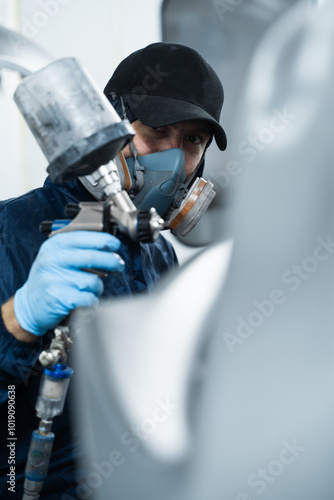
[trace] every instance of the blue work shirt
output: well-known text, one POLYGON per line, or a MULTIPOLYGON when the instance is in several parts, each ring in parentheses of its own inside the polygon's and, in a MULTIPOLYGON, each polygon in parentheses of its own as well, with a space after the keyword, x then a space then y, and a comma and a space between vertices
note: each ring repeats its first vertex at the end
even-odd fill
MULTIPOLYGON (((36 337, 35 343, 26 343, 16 340, 5 328, 0 317, 0 402, 1 406, 0 419, 1 436, 0 469, 0 498, 22 499, 24 472, 32 431, 38 428, 39 421, 35 409, 42 369, 38 361, 39 352, 50 343, 50 336, 36 337), (15 436, 8 434, 8 386, 15 387, 15 436), (15 448, 15 494, 10 489, 10 460, 14 457, 10 450, 15 448), (8 448, 7 443, 16 445, 8 448)), ((32 264, 42 243, 48 236, 39 231, 40 222, 47 220, 64 219, 64 209, 67 203, 78 203, 82 201, 95 201, 91 195, 77 179, 61 184, 53 184, 48 177, 42 188, 35 189, 20 197, 0 202, 0 306, 12 296, 26 281, 32 264)), ((135 243, 124 236, 117 235, 121 241, 121 248, 118 252, 125 262, 125 270, 121 273, 108 275, 104 280, 104 297, 128 295, 140 293, 151 288, 163 274, 178 263, 172 245, 160 235, 157 241, 149 244, 135 243)), ((52 429, 55 437, 48 475, 40 497, 47 500, 68 500, 77 498, 75 494, 76 479, 75 462, 81 431, 71 429, 68 405, 66 401, 63 413, 54 419, 52 429)), ((67 399, 70 399, 71 385, 67 399)))

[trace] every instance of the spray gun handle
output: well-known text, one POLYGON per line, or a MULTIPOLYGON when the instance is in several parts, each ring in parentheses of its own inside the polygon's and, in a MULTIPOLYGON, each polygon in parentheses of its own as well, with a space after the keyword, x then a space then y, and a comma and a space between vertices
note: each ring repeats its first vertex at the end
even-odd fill
POLYGON ((164 220, 159 216, 154 208, 148 209, 137 210, 128 195, 124 190, 116 193, 112 198, 108 198, 105 203, 99 202, 82 202, 77 205, 71 204, 67 211, 76 216, 72 219, 67 219, 51 221, 43 221, 40 226, 40 231, 50 233, 50 236, 62 232, 66 232, 79 230, 98 231, 102 231, 114 234, 119 230, 121 233, 125 234, 135 241, 140 241, 145 243, 155 241, 158 237, 161 230, 165 228, 164 220))

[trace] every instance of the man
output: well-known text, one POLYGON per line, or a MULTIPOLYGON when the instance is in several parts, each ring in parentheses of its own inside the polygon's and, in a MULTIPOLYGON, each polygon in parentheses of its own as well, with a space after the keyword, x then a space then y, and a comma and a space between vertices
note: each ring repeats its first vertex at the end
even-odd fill
MULTIPOLYGON (((69 202, 92 201, 97 195, 87 179, 77 180, 57 185, 47 179, 44 186, 18 198, 0 203, 0 223, 2 239, 0 246, 1 273, 0 300, 2 316, 0 327, 0 362, 1 402, 3 407, 1 428, 5 430, 7 414, 5 410, 9 384, 16 389, 16 491, 22 492, 24 470, 31 434, 39 425, 34 408, 37 397, 41 368, 36 362, 40 352, 50 341, 45 334, 57 325, 75 308, 96 304, 99 298, 139 293, 152 287, 161 275, 176 264, 176 257, 171 245, 161 236, 152 244, 134 243, 120 233, 117 237, 104 233, 78 231, 56 235, 48 239, 38 231, 39 222, 63 218, 64 207, 69 202), (92 268, 110 271, 109 277, 102 279, 83 270, 92 268)), ((222 151, 226 146, 226 135, 218 122, 223 102, 223 88, 215 72, 195 50, 176 44, 156 43, 133 53, 118 66, 105 89, 105 93, 121 116, 130 120, 136 133, 132 143, 123 149, 124 159, 157 153, 173 148, 179 148, 184 152, 186 176, 189 181, 203 169, 205 152, 213 137, 222 151)), ((69 409, 66 404, 63 413, 55 418, 52 429, 56 436, 47 479, 43 491, 43 497, 50 500, 65 492, 75 493, 76 476, 74 464, 80 434, 69 430, 69 409)), ((3 478, 8 474, 7 461, 3 459, 3 478)), ((2 479, 1 493, 7 492, 6 479, 2 479)))

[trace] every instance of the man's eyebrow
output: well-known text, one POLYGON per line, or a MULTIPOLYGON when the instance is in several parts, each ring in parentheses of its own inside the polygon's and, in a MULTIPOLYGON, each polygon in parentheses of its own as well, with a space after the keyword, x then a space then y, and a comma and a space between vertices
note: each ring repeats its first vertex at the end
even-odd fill
POLYGON ((196 127, 194 128, 194 132, 198 132, 204 134, 202 133, 209 135, 207 136, 211 136, 212 132, 211 128, 209 127, 205 127, 206 126, 202 127, 196 127))
POLYGON ((190 126, 189 127, 189 131, 193 133, 197 133, 195 132, 201 133, 205 133, 210 135, 212 134, 212 130, 210 125, 205 123, 201 123, 195 124, 195 123, 190 126))

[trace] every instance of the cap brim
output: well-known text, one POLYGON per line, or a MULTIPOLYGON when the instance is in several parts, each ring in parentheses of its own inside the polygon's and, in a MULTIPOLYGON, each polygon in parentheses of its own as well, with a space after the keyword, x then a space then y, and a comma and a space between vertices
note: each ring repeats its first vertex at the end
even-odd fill
POLYGON ((204 120, 208 122, 212 125, 214 137, 220 150, 225 150, 227 143, 226 135, 224 130, 218 122, 209 114, 195 104, 173 98, 143 94, 124 93, 123 95, 136 117, 145 125, 152 127, 158 127, 170 125, 184 121, 193 120, 204 120))

